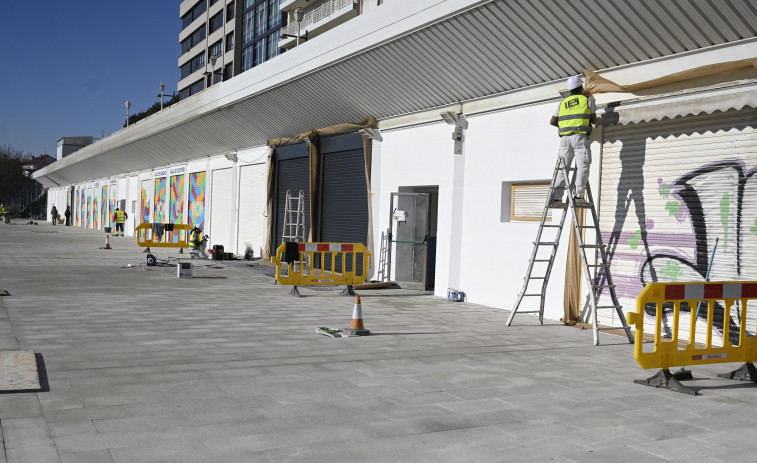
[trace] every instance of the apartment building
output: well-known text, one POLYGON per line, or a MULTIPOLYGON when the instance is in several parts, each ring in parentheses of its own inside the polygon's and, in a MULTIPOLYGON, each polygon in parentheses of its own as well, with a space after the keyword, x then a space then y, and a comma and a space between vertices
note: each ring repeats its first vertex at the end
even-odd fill
POLYGON ((181 31, 179 35, 180 53, 178 64, 180 74, 177 89, 181 99, 189 97, 220 81, 224 81, 263 63, 296 46, 300 43, 316 37, 348 20, 381 4, 383 0, 183 0, 180 6, 181 31))

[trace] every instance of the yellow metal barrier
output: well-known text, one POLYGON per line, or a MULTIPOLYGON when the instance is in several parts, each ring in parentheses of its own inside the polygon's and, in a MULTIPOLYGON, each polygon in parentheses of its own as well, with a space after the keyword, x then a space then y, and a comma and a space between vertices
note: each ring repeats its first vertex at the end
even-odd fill
POLYGON ((194 226, 187 224, 171 224, 173 229, 169 231, 164 230, 163 235, 159 238, 155 236, 152 223, 141 223, 135 229, 135 234, 137 238, 139 246, 148 248, 155 247, 182 248, 188 248, 189 233, 194 226))
POLYGON ((736 362, 745 362, 740 369, 719 376, 730 378, 747 379, 757 382, 757 369, 752 363, 757 360, 757 322, 755 315, 757 300, 757 282, 708 282, 702 283, 687 282, 683 283, 649 283, 637 298, 636 312, 628 313, 628 323, 636 328, 634 356, 641 367, 646 369, 661 368, 660 373, 646 380, 636 380, 637 383, 670 389, 696 395, 696 391, 680 384, 678 380, 691 379, 691 373, 685 371, 670 373, 671 366, 681 366, 736 362), (644 352, 645 340, 644 319, 654 324, 652 339, 653 347, 652 352, 644 352), (672 316, 672 329, 666 324, 672 316), (688 317, 688 325, 682 323, 682 318, 688 317), (696 338, 701 332, 703 340, 696 338), (738 305, 737 310, 732 311, 733 306, 738 305), (687 340, 682 335, 688 332, 687 340), (648 307, 654 316, 647 311, 648 307))
POLYGON ((275 256, 270 259, 276 266, 276 281, 282 285, 294 285, 291 294, 300 296, 296 286, 305 285, 348 285, 344 293, 350 295, 355 295, 352 286, 366 282, 368 270, 371 264, 372 255, 362 243, 283 243, 277 248, 275 256), (362 266, 358 267, 358 259, 362 255, 362 266), (286 270, 286 275, 282 274, 282 270, 286 270))

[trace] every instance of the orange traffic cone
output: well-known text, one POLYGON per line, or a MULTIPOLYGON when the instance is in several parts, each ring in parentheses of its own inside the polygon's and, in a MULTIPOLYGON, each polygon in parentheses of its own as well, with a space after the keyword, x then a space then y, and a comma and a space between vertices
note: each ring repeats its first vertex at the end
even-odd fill
POLYGON ((350 328, 343 330, 351 335, 362 336, 369 335, 371 331, 365 329, 362 315, 362 310, 360 296, 358 295, 355 300, 351 324, 350 328))
POLYGON ((105 246, 101 249, 112 249, 110 245, 109 239, 109 235, 106 235, 106 237, 105 246))

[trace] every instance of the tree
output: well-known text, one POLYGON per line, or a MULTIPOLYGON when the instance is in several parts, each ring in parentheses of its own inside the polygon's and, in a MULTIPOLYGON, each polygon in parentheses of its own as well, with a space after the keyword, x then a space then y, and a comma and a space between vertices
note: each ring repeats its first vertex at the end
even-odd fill
MULTIPOLYGON (((161 106, 160 102, 157 102, 151 106, 147 109, 143 111, 129 116, 128 121, 128 125, 131 125, 161 110, 161 106)), ((179 101, 179 95, 174 95, 171 99, 164 103, 163 107, 166 108, 175 103, 179 101)), ((127 125, 126 121, 123 126, 124 127, 128 126, 127 125)))
POLYGON ((11 200, 19 197, 22 193, 25 187, 33 182, 24 168, 24 164, 32 157, 30 153, 26 154, 10 145, 0 145, 0 203, 7 205, 11 200))

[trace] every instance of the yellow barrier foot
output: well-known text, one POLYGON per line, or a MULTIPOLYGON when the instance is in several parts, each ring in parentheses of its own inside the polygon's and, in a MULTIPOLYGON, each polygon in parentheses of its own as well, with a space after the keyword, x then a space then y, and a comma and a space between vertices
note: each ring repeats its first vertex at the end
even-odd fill
POLYGON ((757 367, 755 367, 753 363, 747 362, 739 368, 728 373, 720 374, 716 375, 719 377, 744 381, 751 381, 757 383, 757 367))
POLYGON ((302 297, 298 290, 297 286, 293 286, 293 288, 290 292, 290 296, 291 295, 298 297, 302 297))
POLYGON ((348 285, 345 289, 341 291, 341 295, 355 296, 357 295, 354 291, 353 285, 348 285))
POLYGON ((680 383, 675 374, 672 373, 668 370, 662 369, 655 375, 644 380, 634 380, 634 383, 660 388, 665 388, 677 392, 693 395, 699 395, 697 390, 686 386, 680 383))

